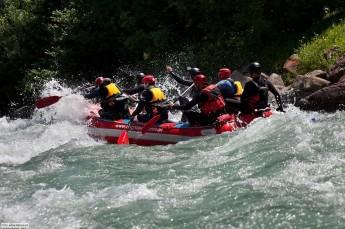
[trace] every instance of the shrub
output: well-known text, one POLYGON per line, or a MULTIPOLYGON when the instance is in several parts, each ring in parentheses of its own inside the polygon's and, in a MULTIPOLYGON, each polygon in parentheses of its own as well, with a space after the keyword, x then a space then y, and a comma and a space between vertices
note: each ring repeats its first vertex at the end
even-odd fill
POLYGON ((336 59, 341 55, 345 53, 345 20, 343 20, 329 28, 322 33, 315 36, 312 40, 301 45, 297 52, 301 59, 301 63, 298 68, 298 73, 303 74, 313 70, 318 69, 328 71, 331 65, 335 63, 336 59), (332 54, 327 57, 327 53, 332 53, 332 54))

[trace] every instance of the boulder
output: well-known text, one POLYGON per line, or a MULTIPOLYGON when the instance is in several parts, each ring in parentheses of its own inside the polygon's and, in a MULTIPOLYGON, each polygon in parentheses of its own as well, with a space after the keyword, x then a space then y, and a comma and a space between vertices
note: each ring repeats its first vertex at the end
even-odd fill
POLYGON ((323 79, 328 80, 328 75, 326 71, 320 70, 315 70, 311 72, 310 72, 304 75, 307 77, 311 77, 313 76, 318 77, 323 79))
POLYGON ((284 81, 282 79, 281 75, 275 74, 277 73, 272 73, 268 78, 268 79, 275 87, 284 88, 285 86, 284 81))
POLYGON ((329 78, 328 76, 329 81, 333 83, 337 83, 340 79, 341 78, 345 75, 345 67, 340 67, 340 66, 332 70, 331 71, 329 74, 329 78))
POLYGON ((309 110, 323 110, 331 112, 336 110, 339 109, 343 109, 343 107, 342 107, 345 103, 345 80, 343 81, 321 89, 300 100, 299 105, 302 109, 309 110))
POLYGON ((328 78, 329 81, 333 83, 337 83, 341 77, 342 78, 345 74, 345 55, 343 55, 337 60, 335 64, 331 66, 330 71, 328 78))
POLYGON ((291 86, 293 89, 303 91, 307 93, 311 93, 316 91, 324 87, 326 87, 330 85, 330 81, 326 80, 310 74, 309 72, 309 75, 299 75, 294 81, 291 86))

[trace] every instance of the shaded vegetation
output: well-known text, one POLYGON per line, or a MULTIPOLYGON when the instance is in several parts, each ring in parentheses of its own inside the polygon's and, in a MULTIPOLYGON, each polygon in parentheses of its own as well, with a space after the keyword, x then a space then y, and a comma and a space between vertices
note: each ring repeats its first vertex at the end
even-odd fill
POLYGON ((0 6, 0 108, 5 108, 10 101, 27 102, 35 88, 45 78, 54 76, 60 78, 76 80, 93 78, 97 74, 113 75, 117 68, 124 65, 138 64, 148 72, 154 72, 157 66, 164 66, 167 54, 183 52, 187 54, 191 65, 200 66, 208 75, 215 75, 216 68, 225 65, 238 69, 255 59, 261 61, 267 70, 278 69, 286 58, 298 47, 303 36, 306 42, 313 35, 310 28, 319 33, 324 29, 325 15, 329 23, 344 12, 345 2, 338 0, 278 0, 274 1, 264 0, 231 0, 227 1, 211 0, 195 0, 191 1, 173 0, 166 1, 152 0, 141 1, 127 0, 24 0, 2 0, 0 6))
POLYGON ((333 65, 338 58, 345 53, 345 21, 342 21, 330 27, 326 30, 320 34, 315 36, 313 39, 305 43, 299 48, 297 52, 301 59, 301 63, 298 69, 299 73, 302 74, 315 69, 319 69, 323 70, 328 71, 331 65, 333 65))

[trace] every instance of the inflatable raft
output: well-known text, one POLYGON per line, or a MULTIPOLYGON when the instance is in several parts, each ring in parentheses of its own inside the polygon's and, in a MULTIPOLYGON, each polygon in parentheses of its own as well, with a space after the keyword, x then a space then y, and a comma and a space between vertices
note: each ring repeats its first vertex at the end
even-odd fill
POLYGON ((272 115, 272 111, 268 110, 263 112, 260 116, 249 115, 243 116, 237 116, 228 114, 221 116, 216 124, 209 126, 195 126, 191 127, 190 124, 170 122, 156 125, 149 129, 146 133, 142 134, 142 129, 145 124, 140 122, 134 122, 129 126, 128 124, 129 120, 123 119, 114 121, 102 119, 94 115, 89 117, 88 126, 88 134, 94 138, 104 140, 110 143, 115 143, 123 131, 128 131, 129 144, 145 145, 143 146, 174 144, 181 141, 184 141, 199 137, 207 136, 227 132, 232 132, 238 129, 246 126, 256 118, 261 117, 268 117, 272 115))

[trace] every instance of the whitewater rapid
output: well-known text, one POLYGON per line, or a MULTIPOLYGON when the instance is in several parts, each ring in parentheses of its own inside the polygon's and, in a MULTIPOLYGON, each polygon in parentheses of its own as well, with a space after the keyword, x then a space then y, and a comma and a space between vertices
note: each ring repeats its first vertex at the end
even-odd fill
POLYGON ((345 224, 345 182, 344 178, 345 150, 344 111, 332 113, 304 112, 293 106, 289 106, 284 114, 277 114, 267 119, 260 119, 246 128, 234 132, 200 138, 172 145, 150 147, 110 145, 100 141, 96 141, 88 136, 84 118, 88 101, 78 94, 53 82, 46 95, 59 95, 64 96, 59 102, 46 109, 36 110, 31 119, 10 120, 7 116, 0 118, 0 222, 28 223, 31 228, 343 228, 345 224))

